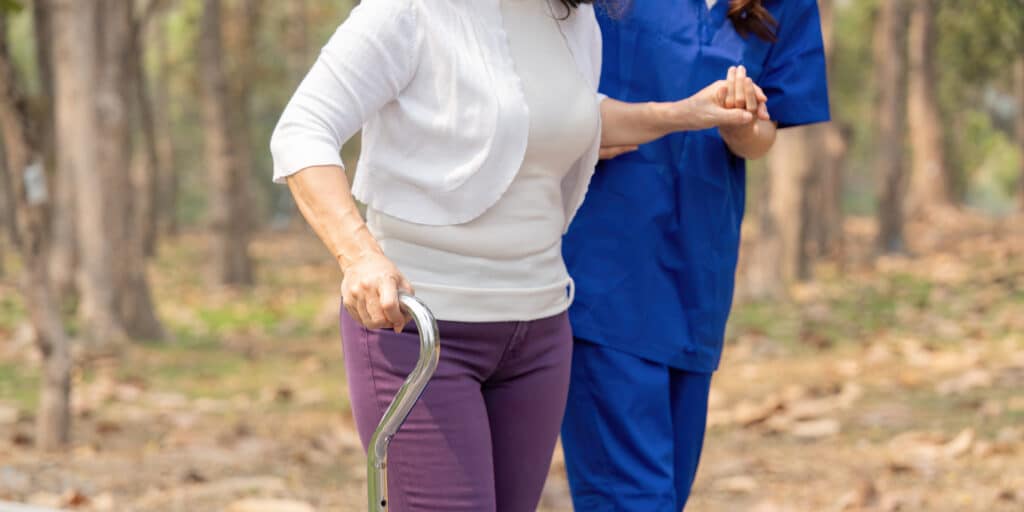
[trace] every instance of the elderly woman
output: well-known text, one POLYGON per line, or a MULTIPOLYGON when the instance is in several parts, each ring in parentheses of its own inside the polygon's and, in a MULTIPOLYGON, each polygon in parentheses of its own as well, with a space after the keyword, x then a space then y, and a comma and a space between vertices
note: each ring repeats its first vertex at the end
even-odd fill
POLYGON ((389 476, 392 511, 528 512, 536 508, 563 415, 568 389, 572 342, 567 312, 574 290, 561 256, 561 237, 582 202, 601 147, 629 148, 676 131, 749 123, 757 113, 724 107, 726 85, 720 82, 683 101, 628 104, 597 95, 601 54, 599 29, 592 7, 575 0, 367 0, 358 6, 330 40, 284 112, 271 141, 275 182, 287 182, 301 211, 339 263, 343 274, 341 327, 353 412, 365 445, 388 402, 418 358, 417 335, 398 307, 397 292, 416 292, 438 316, 444 346, 437 374, 394 442, 389 476), (364 147, 351 190, 339 154, 340 146, 362 127, 364 147), (367 204, 366 221, 360 215, 355 198, 367 204))

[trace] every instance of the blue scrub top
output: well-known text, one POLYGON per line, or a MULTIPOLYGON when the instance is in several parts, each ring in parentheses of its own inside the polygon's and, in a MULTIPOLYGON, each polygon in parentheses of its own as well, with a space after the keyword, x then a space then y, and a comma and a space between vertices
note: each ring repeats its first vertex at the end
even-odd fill
MULTIPOLYGON (((745 161, 730 152, 716 129, 676 134, 642 146, 640 150, 599 165, 585 201, 564 240, 564 257, 576 284, 576 300, 569 311, 575 336, 694 373, 715 371, 721 356, 726 322, 731 307, 745 198, 745 161)), ((640 0, 613 19, 602 8, 597 11, 604 38, 604 63, 600 91, 623 101, 672 101, 691 96, 716 80, 724 79, 730 66, 742 64, 767 94, 769 112, 781 128, 829 120, 825 60, 816 0, 765 0, 765 5, 779 22, 777 43, 766 43, 752 34, 745 39, 737 33, 727 15, 729 0, 719 0, 709 11, 704 0, 640 0)))

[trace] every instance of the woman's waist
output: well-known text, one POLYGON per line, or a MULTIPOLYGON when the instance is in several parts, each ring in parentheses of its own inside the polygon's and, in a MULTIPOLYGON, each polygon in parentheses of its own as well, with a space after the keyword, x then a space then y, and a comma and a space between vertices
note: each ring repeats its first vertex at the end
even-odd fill
POLYGON ((408 222, 376 211, 371 208, 367 209, 367 223, 371 232, 382 244, 392 246, 394 250, 419 259, 425 251, 437 257, 506 262, 529 260, 543 261, 554 258, 561 259, 561 246, 564 213, 549 208, 532 208, 515 212, 498 212, 500 204, 476 220, 464 224, 433 226, 408 222))
POLYGON ((563 285, 569 276, 561 254, 561 245, 557 242, 543 250, 516 257, 491 258, 486 255, 482 256, 470 250, 452 251, 432 245, 423 245, 400 239, 384 237, 379 239, 382 249, 410 281, 421 283, 470 289, 501 290, 509 291, 520 290, 534 290, 563 285))

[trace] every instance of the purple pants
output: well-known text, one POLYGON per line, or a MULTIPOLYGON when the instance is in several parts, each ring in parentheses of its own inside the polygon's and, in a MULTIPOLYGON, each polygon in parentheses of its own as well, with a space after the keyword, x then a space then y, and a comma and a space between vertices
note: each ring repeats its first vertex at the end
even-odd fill
MULTIPOLYGON (((401 430, 395 435, 389 453, 389 501, 392 512, 534 512, 537 508, 564 413, 569 382, 572 342, 567 313, 529 322, 466 323, 460 322, 439 322, 441 355, 437 372, 401 430)), ((417 361, 419 349, 418 332, 412 324, 401 335, 388 330, 366 330, 343 310, 341 320, 344 353, 353 411, 364 449, 392 397, 417 361)))

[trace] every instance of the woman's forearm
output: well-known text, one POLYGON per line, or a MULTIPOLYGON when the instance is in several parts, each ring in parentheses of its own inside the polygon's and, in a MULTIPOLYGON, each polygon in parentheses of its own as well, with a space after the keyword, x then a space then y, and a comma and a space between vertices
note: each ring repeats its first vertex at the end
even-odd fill
POLYGON ((601 139, 601 146, 635 146, 655 140, 675 131, 684 130, 679 120, 686 117, 677 111, 683 107, 679 104, 651 102, 641 103, 630 103, 608 98, 601 103, 602 130, 601 139))
POLYGON ((755 124, 736 128, 721 128, 720 132, 726 144, 735 155, 748 160, 755 160, 765 156, 772 147, 775 141, 778 129, 773 121, 758 120, 755 124))
POLYGON ((630 103, 608 98, 601 103, 601 114, 602 124, 601 147, 635 146, 653 141, 671 133, 682 131, 702 130, 718 126, 731 126, 751 123, 754 117, 753 113, 739 109, 728 109, 723 106, 726 89, 724 80, 710 85, 690 98, 673 102, 630 103))
POLYGON ((365 256, 382 254, 381 248, 367 227, 353 198, 348 180, 343 169, 336 166, 318 166, 305 169, 287 178, 288 185, 302 214, 338 262, 343 271, 365 256))

